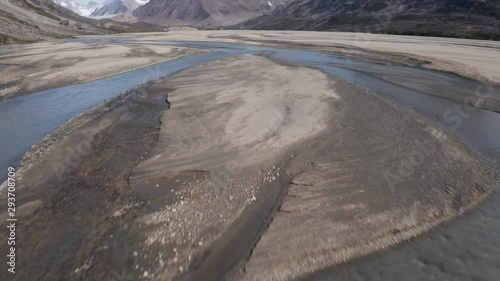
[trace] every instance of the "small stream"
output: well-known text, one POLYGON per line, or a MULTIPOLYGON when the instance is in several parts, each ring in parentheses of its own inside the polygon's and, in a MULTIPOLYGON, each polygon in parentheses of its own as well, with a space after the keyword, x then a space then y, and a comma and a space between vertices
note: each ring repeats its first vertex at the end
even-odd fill
MULTIPOLYGON (((177 44, 185 46, 209 49, 210 53, 195 54, 94 81, 38 92, 0 102, 0 156, 0 171, 6 171, 8 166, 16 166, 26 151, 44 137, 78 114, 91 108, 134 87, 156 78, 171 74, 199 64, 238 55, 264 53, 278 60, 300 63, 314 67, 414 108, 433 118, 441 121, 476 150, 498 161, 500 153, 500 114, 479 108, 462 116, 453 110, 461 103, 430 95, 436 91, 446 91, 450 93, 473 93, 480 86, 479 82, 451 74, 399 65, 375 63, 318 52, 225 43, 147 41, 148 44, 177 44)), ((488 280, 496 281, 500 274, 500 193, 496 192, 483 204, 463 217, 420 237, 413 242, 403 244, 386 251, 311 275, 307 280, 488 280)), ((487 86, 492 98, 499 99, 500 87, 487 86)), ((132 42, 113 40, 114 44, 140 44, 145 42, 132 42)), ((94 42, 101 39, 76 39, 83 42, 94 42)))

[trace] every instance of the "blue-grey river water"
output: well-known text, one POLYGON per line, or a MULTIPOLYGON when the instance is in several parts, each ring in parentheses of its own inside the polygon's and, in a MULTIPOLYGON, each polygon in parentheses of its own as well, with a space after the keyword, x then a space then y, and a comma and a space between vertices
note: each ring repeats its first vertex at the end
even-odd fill
MULTIPOLYGON (((26 151, 33 145, 73 117, 95 106, 104 101, 150 80, 177 72, 201 63, 243 54, 266 53, 276 59, 300 63, 321 69, 326 72, 412 107, 450 126, 449 120, 442 117, 460 103, 451 100, 430 95, 437 84, 441 90, 460 93, 465 92, 472 94, 480 83, 451 74, 397 65, 379 64, 318 52, 224 43, 190 42, 170 42, 148 41, 147 44, 173 44, 210 49, 210 53, 195 54, 94 81, 34 93, 0 102, 0 171, 6 171, 7 166, 16 166, 26 151), (418 85, 409 87, 393 82, 395 78, 404 80, 409 85, 418 85), (375 76, 373 70, 381 74, 375 76)), ((329 269, 310 276, 307 280, 485 280, 497 281, 500 274, 500 195, 498 191, 475 210, 461 218, 420 237, 416 240, 347 264, 329 269)), ((452 128, 465 142, 486 155, 500 155, 500 113, 478 109, 459 119, 461 125, 452 128)), ((489 87, 490 94, 497 99, 500 95, 499 87, 489 87)), ((123 44, 140 44, 141 42, 129 42, 116 40, 110 43, 123 44)), ((85 38, 80 42, 93 42, 100 39, 85 38)))
MULTIPOLYGON (((230 52, 214 50, 213 52, 186 56, 180 58, 98 80, 38 92, 6 100, 0 103, 0 153, 2 159, 0 166, 0 171, 6 171, 7 167, 17 165, 24 154, 28 149, 39 141, 46 135, 52 132, 70 119, 110 98, 114 97, 134 87, 159 77, 174 73, 198 64, 243 53, 236 50, 230 52)), ((5 175, 1 174, 0 180, 4 179, 5 175)))

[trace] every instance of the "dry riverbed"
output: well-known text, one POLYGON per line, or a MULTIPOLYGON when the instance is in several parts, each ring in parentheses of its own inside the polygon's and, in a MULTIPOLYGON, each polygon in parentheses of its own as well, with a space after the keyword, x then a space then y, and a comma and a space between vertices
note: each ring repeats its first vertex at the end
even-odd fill
MULTIPOLYGON (((218 280, 222 277, 234 280, 289 280, 311 272, 388 246, 414 236, 469 209, 488 195, 495 185, 494 170, 481 162, 460 142, 443 127, 414 111, 314 69, 273 61, 265 57, 246 55, 204 64, 137 88, 74 119, 40 143, 26 156, 19 170, 19 203, 25 205, 19 230, 19 272, 15 280, 218 280), (68 151, 76 152, 68 159, 68 151)), ((1 236, 0 248, 7 244, 1 236)))

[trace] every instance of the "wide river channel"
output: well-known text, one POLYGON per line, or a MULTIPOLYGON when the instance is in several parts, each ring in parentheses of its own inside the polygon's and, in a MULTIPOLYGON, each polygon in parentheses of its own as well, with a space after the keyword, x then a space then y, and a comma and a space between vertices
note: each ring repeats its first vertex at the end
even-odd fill
MULTIPOLYGON (((500 95, 500 87, 485 84, 448 73, 409 67, 387 62, 376 62, 318 52, 226 43, 204 42, 177 42, 147 41, 148 44, 166 44, 207 49, 211 52, 185 56, 139 69, 89 82, 51 89, 9 99, 0 103, 0 171, 6 171, 8 166, 16 166, 27 151, 44 137, 75 116, 134 87, 154 79, 178 72, 202 63, 245 54, 264 54, 278 60, 299 63, 316 68, 414 108, 424 114, 442 122, 457 134, 462 140, 488 160, 500 163, 500 113, 482 109, 478 109, 460 118, 459 125, 453 115, 453 109, 462 103, 434 96, 435 91, 473 95, 480 91, 498 99, 500 95)), ((500 192, 496 192, 479 206, 459 219, 425 234, 414 240, 381 252, 309 276, 306 280, 440 280, 498 280, 500 273, 500 192)), ((141 44, 147 42, 115 40, 106 42, 113 44, 141 44)), ((88 37, 77 41, 84 42, 104 41, 102 39, 88 37)), ((0 181, 6 179, 2 173, 0 181)))

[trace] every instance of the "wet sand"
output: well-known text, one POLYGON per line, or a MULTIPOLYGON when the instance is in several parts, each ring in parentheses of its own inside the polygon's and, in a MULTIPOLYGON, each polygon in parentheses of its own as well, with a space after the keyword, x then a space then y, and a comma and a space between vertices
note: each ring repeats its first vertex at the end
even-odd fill
POLYGON ((314 69, 276 62, 264 57, 246 55, 201 65, 138 88, 76 118, 45 139, 26 156, 19 174, 19 203, 25 205, 19 232, 24 243, 18 247, 20 273, 16 280, 64 278, 74 280, 119 279, 170 280, 218 280, 223 277, 232 280, 288 280, 407 239, 464 212, 484 198, 494 189, 493 170, 483 164, 462 144, 443 127, 414 111, 314 69), (61 169, 53 169, 53 163, 61 163, 61 169))
POLYGON ((5 65, 0 70, 0 100, 20 95, 53 88, 99 79, 146 66, 151 64, 173 59, 183 55, 196 53, 203 51, 193 49, 171 46, 162 46, 143 44, 139 46, 107 43, 63 42, 45 42, 36 44, 18 45, 0 50, 0 62, 5 65))

